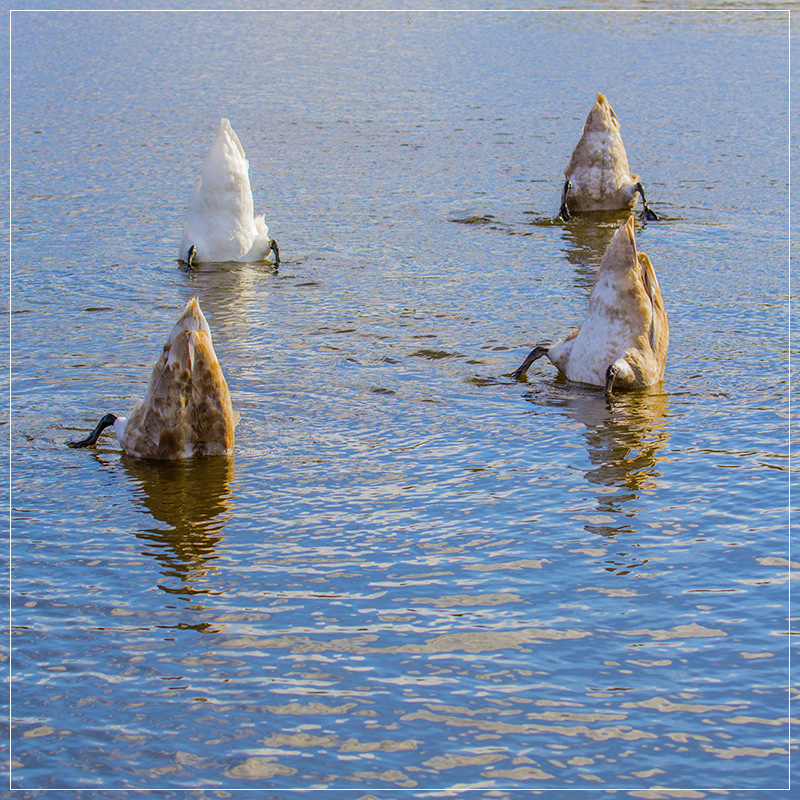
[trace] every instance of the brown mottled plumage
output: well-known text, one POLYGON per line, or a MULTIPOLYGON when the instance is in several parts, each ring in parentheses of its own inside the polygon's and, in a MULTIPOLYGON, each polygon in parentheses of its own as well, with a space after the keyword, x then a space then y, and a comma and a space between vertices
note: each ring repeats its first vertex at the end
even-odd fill
POLYGON ((657 219, 657 215, 648 207, 639 175, 631 172, 621 135, 619 122, 614 111, 603 94, 599 93, 585 123, 581 138, 575 148, 565 172, 566 181, 564 185, 560 214, 564 220, 569 219, 570 213, 602 210, 631 209, 636 205, 637 195, 641 193, 644 209, 641 216, 645 219, 657 219))
POLYGON ((198 455, 231 454, 234 442, 234 427, 239 418, 232 408, 229 391, 214 350, 209 327, 196 298, 192 298, 172 330, 152 373, 145 397, 134 409, 128 419, 107 414, 88 438, 70 446, 84 447, 94 443, 105 427, 112 425, 125 453, 140 458, 175 459, 198 455))
POLYGON ((589 302, 589 309, 583 325, 570 333, 563 341, 551 346, 539 346, 533 350, 513 375, 522 380, 532 362, 544 354, 569 380, 604 387, 608 393, 613 387, 628 389, 652 385, 663 378, 669 341, 668 321, 655 271, 646 254, 637 252, 634 234, 634 219, 632 215, 618 229, 603 255, 589 302))

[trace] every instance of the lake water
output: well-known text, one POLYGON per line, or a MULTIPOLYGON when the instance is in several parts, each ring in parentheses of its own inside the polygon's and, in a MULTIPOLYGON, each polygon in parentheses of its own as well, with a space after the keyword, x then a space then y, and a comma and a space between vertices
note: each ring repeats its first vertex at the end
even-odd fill
POLYGON ((755 790, 785 791, 790 779, 789 592, 793 567, 789 544, 789 16, 778 6, 759 12, 129 12, 13 12, 11 23, 11 617, 9 781, 20 797, 127 796, 130 788, 166 797, 287 797, 292 789, 339 798, 450 797, 470 788, 469 798, 576 797, 752 797, 755 790), (600 256, 624 214, 555 221, 565 166, 598 90, 607 96, 620 119, 628 156, 661 220, 636 224, 637 243, 655 265, 669 317, 671 341, 664 384, 607 401, 601 391, 569 384, 542 360, 522 384, 507 377, 534 344, 562 337, 582 320, 600 256), (128 459, 108 432, 91 450, 67 448, 107 411, 125 414, 141 396, 168 330, 191 295, 200 297, 240 420, 233 457, 161 464, 128 459), (254 196, 281 248, 281 266, 206 264, 190 274, 176 261, 183 214, 222 116, 229 118, 247 153, 254 196))

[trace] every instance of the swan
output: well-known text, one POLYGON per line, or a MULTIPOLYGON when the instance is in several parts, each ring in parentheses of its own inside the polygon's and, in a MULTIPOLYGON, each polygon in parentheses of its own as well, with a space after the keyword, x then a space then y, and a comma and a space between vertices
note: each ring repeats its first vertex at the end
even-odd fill
POLYGON ((542 356, 546 356, 568 380, 604 387, 608 396, 614 388, 627 389, 649 386, 661 380, 664 374, 669 337, 667 317, 655 271, 646 253, 637 253, 634 233, 634 219, 632 215, 620 225, 603 255, 589 302, 588 312, 583 325, 570 333, 565 340, 551 346, 536 346, 511 376, 523 381, 531 364, 542 356))
POLYGON ((617 117, 611 106, 602 93, 598 93, 597 99, 586 120, 581 138, 574 150, 565 172, 565 181, 562 192, 559 214, 566 222, 573 212, 624 209, 634 209, 639 193, 643 202, 642 220, 654 220, 659 218, 648 206, 640 177, 630 171, 617 117))
POLYGON ((265 260, 272 254, 277 265, 280 261, 278 245, 271 237, 263 215, 254 216, 254 204, 249 178, 249 165, 241 144, 228 119, 222 117, 219 129, 205 162, 201 176, 189 201, 178 257, 192 267, 195 263, 231 261, 242 262, 255 262, 265 260))
POLYGON ((239 418, 232 408, 229 391, 214 350, 209 326, 196 297, 188 302, 182 315, 172 329, 152 373, 144 400, 137 404, 128 418, 106 413, 89 436, 82 440, 69 443, 69 447, 80 448, 93 445, 105 428, 112 427, 125 453, 139 458, 176 459, 197 455, 232 454, 234 440, 234 428, 239 418))

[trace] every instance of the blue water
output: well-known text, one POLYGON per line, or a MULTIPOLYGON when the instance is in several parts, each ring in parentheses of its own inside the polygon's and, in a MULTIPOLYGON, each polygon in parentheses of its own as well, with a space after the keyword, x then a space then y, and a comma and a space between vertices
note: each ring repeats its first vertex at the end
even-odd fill
POLYGON ((298 789, 339 797, 521 797, 534 790, 551 797, 630 796, 750 797, 755 790, 784 791, 790 779, 788 599, 794 561, 789 550, 789 55, 786 11, 733 12, 427 12, 14 12, 11 21, 11 588, 9 786, 33 796, 100 796, 135 788, 165 797, 242 791, 281 798, 298 789), (620 119, 628 157, 661 221, 636 224, 637 242, 656 268, 669 317, 670 347, 664 384, 607 402, 601 391, 569 384, 539 361, 522 384, 507 377, 534 344, 562 337, 581 321, 601 254, 624 215, 607 214, 555 224, 564 168, 598 90, 606 94, 620 119), (169 328, 190 296, 199 296, 240 418, 233 457, 164 465, 127 458, 109 433, 87 451, 66 448, 108 411, 125 414, 141 396, 169 328), (247 153, 255 202, 281 247, 281 266, 207 265, 190 274, 176 261, 183 214, 221 116, 229 117, 247 153))

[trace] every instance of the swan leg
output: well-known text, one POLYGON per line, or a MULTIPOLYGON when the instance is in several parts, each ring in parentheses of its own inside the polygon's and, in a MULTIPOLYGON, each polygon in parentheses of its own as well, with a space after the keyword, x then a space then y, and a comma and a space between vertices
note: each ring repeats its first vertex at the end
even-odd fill
POLYGON ((617 369, 616 365, 612 363, 606 370, 605 381, 605 394, 609 397, 612 393, 614 381, 617 373, 617 369))
POLYGON ((637 182, 635 187, 641 196, 643 203, 643 209, 640 214, 640 218, 642 221, 651 220, 659 220, 658 216, 648 205, 645 197, 645 193, 641 182, 637 182))
POLYGON ((571 183, 568 178, 563 185, 559 215, 566 223, 570 218, 570 214, 567 205, 567 198, 569 190, 571 187, 571 183))
POLYGON ((542 356, 547 354, 549 348, 542 346, 537 346, 530 352, 518 369, 510 375, 517 380, 523 380, 526 378, 527 372, 532 363, 542 356))
POLYGON ((187 253, 187 257, 186 261, 188 269, 194 269, 194 262, 196 255, 196 245, 191 245, 187 253))
POLYGON ((95 444, 104 429, 113 425, 117 418, 114 414, 109 413, 102 418, 92 432, 85 439, 78 441, 67 443, 70 448, 81 448, 90 446, 95 444))
POLYGON ((273 238, 270 242, 270 250, 273 252, 276 266, 280 264, 280 255, 278 245, 276 241, 273 238))

